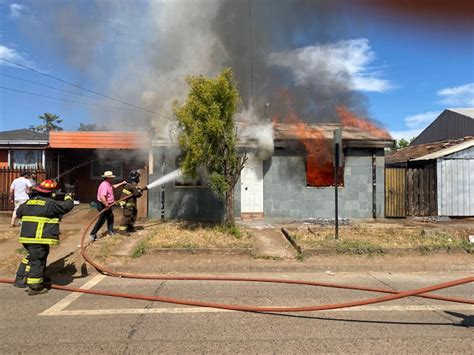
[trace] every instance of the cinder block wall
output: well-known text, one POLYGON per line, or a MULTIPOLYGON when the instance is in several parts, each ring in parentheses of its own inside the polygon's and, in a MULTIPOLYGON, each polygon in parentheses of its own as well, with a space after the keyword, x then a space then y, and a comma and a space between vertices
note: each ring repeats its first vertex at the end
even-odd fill
MULTIPOLYGON (((203 187, 178 187, 172 182, 165 184, 165 219, 171 219, 222 220, 224 216, 224 203, 211 192, 209 188, 203 187)), ((168 174, 176 169, 176 160, 179 154, 178 148, 158 147, 154 147, 153 155, 154 165, 153 173, 149 178, 150 183, 164 175, 168 174)), ((154 218, 160 218, 161 208, 161 187, 157 187, 149 191, 149 217, 154 218)))
MULTIPOLYGON (((325 187, 319 188, 306 186, 306 170, 304 157, 275 152, 272 158, 264 162, 264 215, 268 218, 295 219, 318 218, 334 218, 335 211, 334 196, 334 187, 325 187)), ((372 218, 372 156, 370 152, 364 151, 353 151, 345 157, 344 186, 339 188, 339 218, 372 218)), ((382 217, 384 213, 384 162, 383 151, 379 151, 376 160, 376 203, 377 217, 382 217)))
MULTIPOLYGON (((268 218, 283 219, 334 218, 334 187, 317 188, 306 186, 305 158, 300 155, 276 151, 273 157, 263 162, 264 176, 264 216, 268 218)), ((345 157, 344 186, 339 188, 339 218, 372 218, 372 153, 364 150, 353 150, 345 157)), ((207 188, 176 187, 173 183, 167 183, 165 187, 165 219, 174 219, 222 220, 224 216, 224 203, 207 188)), ((176 159, 179 153, 177 148, 154 147, 154 172, 149 178, 149 182, 169 173, 176 169, 176 159)), ((384 217, 384 163, 383 150, 378 150, 376 160, 376 201, 377 217, 384 217)), ((161 202, 160 197, 161 187, 149 190, 149 217, 160 218, 160 210, 161 202)), ((234 216, 240 217, 240 180, 235 189, 234 216)))

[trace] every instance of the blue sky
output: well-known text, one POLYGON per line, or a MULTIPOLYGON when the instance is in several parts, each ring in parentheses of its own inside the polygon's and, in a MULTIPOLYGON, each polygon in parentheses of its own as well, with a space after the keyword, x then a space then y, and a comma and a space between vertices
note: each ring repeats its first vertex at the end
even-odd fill
MULTIPOLYGON (((335 76, 343 72, 351 77, 351 90, 362 92, 368 98, 367 104, 370 117, 380 122, 397 138, 403 137, 408 138, 414 137, 446 108, 474 107, 474 25, 452 30, 450 23, 440 24, 418 23, 414 21, 391 21, 384 17, 366 13, 360 9, 346 8, 340 11, 341 34, 338 39, 327 43, 305 43, 305 46, 289 52, 274 54, 273 62, 283 67, 293 66, 295 80, 303 83, 317 76, 318 68, 311 72, 311 66, 318 52, 330 57, 335 76), (294 68, 302 67, 300 73, 294 68)), ((121 41, 128 46, 122 50, 138 57, 145 43, 141 43, 138 29, 136 35, 127 27, 120 27, 122 18, 118 16, 107 22, 109 32, 119 27, 129 30, 115 33, 113 38, 98 38, 90 59, 93 64, 87 69, 75 63, 74 59, 63 54, 62 43, 53 41, 59 36, 47 35, 50 30, 46 25, 42 33, 42 25, 57 16, 54 11, 60 1, 44 0, 40 3, 50 11, 36 12, 35 2, 0 0, 0 58, 6 58, 88 88, 142 106, 138 96, 133 102, 133 95, 118 97, 120 91, 111 91, 107 78, 113 65, 117 63, 117 42, 121 41), (38 26, 25 26, 25 16, 30 21, 37 21, 38 26)), ((102 116, 126 115, 127 111, 94 107, 29 95, 5 89, 14 89, 69 100, 87 102, 97 105, 127 109, 127 106, 112 102, 25 69, 18 68, 0 60, 0 105, 0 130, 13 130, 39 124, 38 115, 48 111, 57 114, 64 118, 63 129, 76 130, 80 122, 87 123, 100 122, 102 116), (11 76, 64 89, 67 93, 16 79, 11 76)), ((84 24, 84 30, 93 30, 102 20, 91 15, 90 23, 84 24)), ((68 36, 75 37, 80 45, 81 33, 69 33, 68 36)), ((114 2, 109 2, 107 6, 113 6, 114 2)))

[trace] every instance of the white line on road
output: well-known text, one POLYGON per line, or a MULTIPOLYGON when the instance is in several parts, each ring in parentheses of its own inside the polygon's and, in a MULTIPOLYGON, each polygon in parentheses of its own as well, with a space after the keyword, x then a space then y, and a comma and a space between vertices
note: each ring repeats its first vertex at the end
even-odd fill
MULTIPOLYGON (((65 310, 69 305, 80 297, 83 293, 73 292, 51 307, 39 314, 43 316, 85 316, 106 315, 129 314, 178 314, 201 313, 212 313, 233 312, 235 311, 205 307, 181 307, 173 308, 169 307, 157 308, 145 308, 107 309, 85 310, 65 310)), ((322 312, 362 312, 377 311, 387 312, 434 311, 474 311, 474 307, 468 305, 438 304, 440 305, 384 305, 362 306, 324 311, 322 312)), ((91 289, 108 276, 104 275, 97 275, 79 288, 83 289, 91 289)))
MULTIPOLYGON (((64 309, 68 307, 71 303, 78 299, 84 293, 73 292, 57 303, 48 309, 38 315, 46 316, 57 315, 61 315, 64 309)), ((80 289, 91 289, 104 279, 107 275, 96 275, 96 276, 83 285, 80 289)))
MULTIPOLYGON (((85 310, 67 310, 45 314, 45 311, 40 315, 59 316, 86 316, 107 315, 130 314, 178 314, 201 313, 210 313, 233 312, 229 310, 199 307, 180 307, 178 308, 166 308, 136 309, 132 308, 128 309, 107 309, 85 310)), ((474 311, 474 308, 467 305, 411 305, 407 305, 401 306, 394 305, 390 306, 367 306, 325 311, 323 312, 353 312, 384 311, 400 312, 411 311, 474 311)))

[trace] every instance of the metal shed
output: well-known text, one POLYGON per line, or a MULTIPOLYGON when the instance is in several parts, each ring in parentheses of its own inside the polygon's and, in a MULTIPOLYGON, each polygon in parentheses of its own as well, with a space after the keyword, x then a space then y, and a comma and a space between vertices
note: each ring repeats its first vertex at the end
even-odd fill
POLYGON ((425 160, 436 160, 437 188, 437 210, 439 216, 474 216, 474 138, 458 145, 415 159, 415 161, 425 160))
POLYGON ((458 140, 444 141, 408 147, 386 157, 386 217, 424 216, 433 215, 441 216, 464 217, 474 216, 474 137, 466 137, 458 140))

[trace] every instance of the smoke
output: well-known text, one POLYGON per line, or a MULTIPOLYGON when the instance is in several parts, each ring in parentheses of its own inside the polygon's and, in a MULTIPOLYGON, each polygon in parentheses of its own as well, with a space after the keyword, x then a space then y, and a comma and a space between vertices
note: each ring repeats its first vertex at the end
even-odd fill
POLYGON ((267 160, 273 153, 274 149, 273 124, 269 121, 264 121, 260 118, 258 116, 254 107, 250 106, 249 108, 244 109, 238 113, 236 119, 240 124, 238 128, 238 135, 241 141, 256 147, 254 154, 262 160, 267 160))
POLYGON ((365 96, 357 90, 386 90, 389 84, 367 67, 375 57, 366 39, 347 39, 336 2, 328 0, 192 0, 164 0, 135 2, 122 0, 56 1, 31 1, 24 4, 29 10, 19 21, 35 43, 64 59, 66 63, 84 75, 96 90, 146 108, 160 115, 141 112, 123 113, 90 111, 96 122, 125 130, 147 130, 152 127, 161 138, 169 138, 172 102, 185 100, 187 92, 185 80, 186 75, 215 76, 223 66, 233 67, 242 101, 237 119, 247 123, 240 135, 258 141, 263 155, 272 151, 270 118, 274 116, 285 117, 288 105, 282 105, 280 93, 285 90, 291 98, 294 111, 307 122, 334 122, 339 120, 335 108, 339 104, 360 115, 367 115, 365 96))

